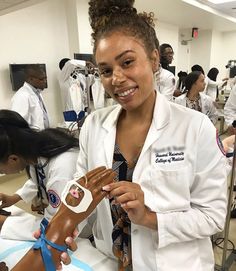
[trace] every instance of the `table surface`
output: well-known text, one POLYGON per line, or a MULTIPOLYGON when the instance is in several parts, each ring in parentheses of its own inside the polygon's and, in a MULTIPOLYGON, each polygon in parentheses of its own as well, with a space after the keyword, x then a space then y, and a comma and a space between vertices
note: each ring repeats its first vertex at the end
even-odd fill
MULTIPOLYGON (((92 246, 88 239, 79 238, 76 240, 78 248, 74 253, 70 252, 71 258, 71 264, 67 266, 63 265, 63 271, 106 271, 117 270, 117 263, 115 260, 108 257, 92 246)), ((0 237, 0 262, 4 261, 9 268, 10 271, 14 266, 26 253, 32 246, 34 242, 32 241, 23 241, 4 239, 0 237)), ((24 213, 24 211, 14 206, 16 208, 24 213)))

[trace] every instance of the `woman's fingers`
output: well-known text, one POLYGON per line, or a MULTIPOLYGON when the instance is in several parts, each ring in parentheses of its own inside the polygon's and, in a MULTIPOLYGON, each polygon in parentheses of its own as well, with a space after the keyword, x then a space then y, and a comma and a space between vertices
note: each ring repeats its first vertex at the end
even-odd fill
POLYGON ((77 249, 77 245, 75 241, 72 237, 67 237, 65 240, 65 242, 70 250, 73 251, 75 251, 77 249))
MULTIPOLYGON (((65 252, 64 252, 60 255, 62 256, 60 257, 62 262, 64 263, 62 264, 69 265, 71 263, 71 259, 69 255, 65 252)), ((57 269, 61 267, 59 266, 58 266, 57 269)), ((59 269, 60 270, 63 268, 59 269)))
POLYGON ((34 238, 38 239, 39 238, 41 233, 40 229, 36 230, 38 231, 33 232, 33 234, 34 238))

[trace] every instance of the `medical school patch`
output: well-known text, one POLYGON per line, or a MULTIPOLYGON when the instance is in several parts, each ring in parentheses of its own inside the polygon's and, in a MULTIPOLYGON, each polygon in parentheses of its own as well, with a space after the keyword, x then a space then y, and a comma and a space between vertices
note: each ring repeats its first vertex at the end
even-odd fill
POLYGON ((56 208, 60 205, 61 201, 61 200, 58 194, 53 190, 48 190, 48 194, 49 204, 54 208, 56 208))
POLYGON ((216 131, 216 138, 217 144, 220 150, 223 154, 224 155, 226 155, 223 145, 223 144, 218 134, 218 131, 216 131))

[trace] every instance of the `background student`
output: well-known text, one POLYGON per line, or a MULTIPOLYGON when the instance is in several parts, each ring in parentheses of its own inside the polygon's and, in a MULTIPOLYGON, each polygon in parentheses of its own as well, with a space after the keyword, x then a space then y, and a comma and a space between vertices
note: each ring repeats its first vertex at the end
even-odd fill
MULTIPOLYGON (((5 174, 17 173, 27 168, 30 179, 17 191, 12 195, 7 195, 0 192, 0 208, 11 206, 21 200, 28 202, 33 202, 33 210, 44 214, 44 217, 50 220, 55 213, 61 201, 61 194, 67 182, 72 179, 75 172, 77 156, 79 151, 77 139, 57 129, 48 129, 41 131, 36 131, 29 127, 28 123, 16 112, 8 110, 0 110, 0 173, 5 174)), ((8 217, 0 215, 0 219, 1 237, 12 239, 25 240, 31 240, 33 232, 38 228, 42 217, 35 217, 29 214, 19 216, 14 214, 8 217)))

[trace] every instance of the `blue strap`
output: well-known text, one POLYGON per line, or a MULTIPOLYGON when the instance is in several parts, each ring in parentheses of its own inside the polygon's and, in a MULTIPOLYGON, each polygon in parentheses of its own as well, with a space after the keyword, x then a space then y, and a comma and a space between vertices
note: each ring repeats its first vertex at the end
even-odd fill
POLYGON ((50 250, 48 249, 47 245, 49 245, 55 249, 60 250, 58 251, 66 252, 67 250, 67 246, 64 246, 58 245, 46 239, 45 232, 48 225, 48 223, 47 219, 44 218, 41 222, 40 227, 41 233, 40 237, 35 243, 33 247, 33 249, 37 249, 36 250, 40 249, 41 251, 42 256, 46 271, 56 271, 56 268, 52 259, 52 255, 50 250))

